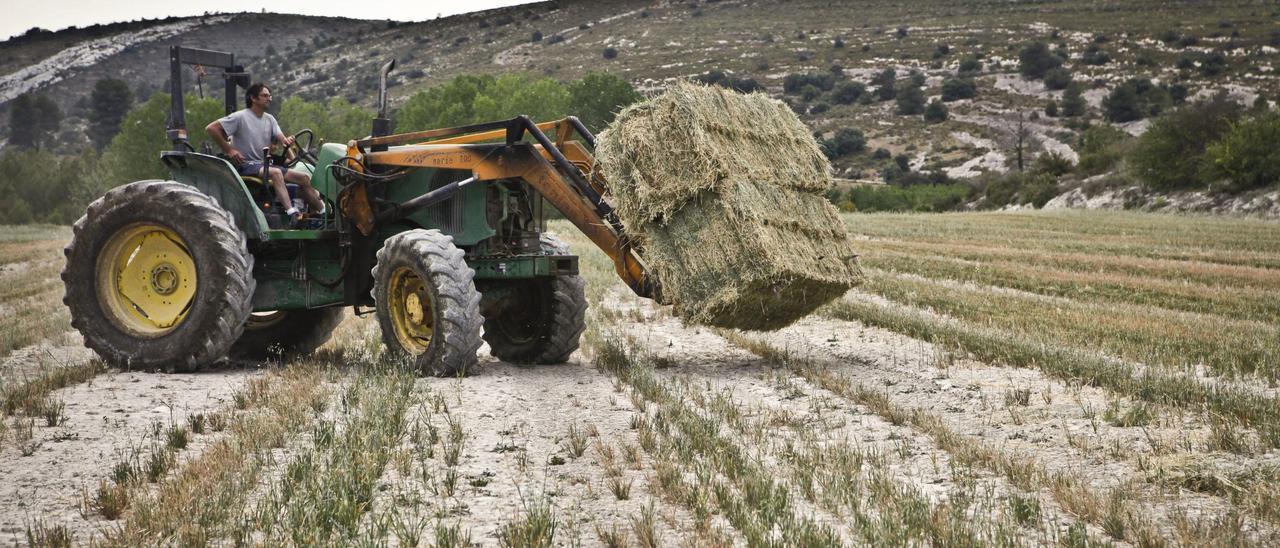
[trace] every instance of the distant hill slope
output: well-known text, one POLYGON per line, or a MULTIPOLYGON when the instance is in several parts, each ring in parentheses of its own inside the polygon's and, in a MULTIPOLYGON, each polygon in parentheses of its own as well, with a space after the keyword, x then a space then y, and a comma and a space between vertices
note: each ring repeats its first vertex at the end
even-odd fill
MULTIPOLYGON (((273 83, 279 97, 299 96, 319 100, 337 96, 370 106, 376 94, 376 67, 393 56, 400 61, 391 95, 393 103, 459 74, 523 71, 568 80, 597 69, 621 75, 643 90, 659 88, 671 79, 720 70, 787 100, 818 133, 829 136, 842 127, 862 129, 869 150, 883 148, 892 156, 906 156, 911 168, 964 176, 1007 168, 1011 120, 1020 112, 1030 117, 1030 154, 1053 150, 1070 157, 1080 132, 1062 119, 1044 117, 1045 106, 1063 94, 1017 75, 1018 47, 1040 39, 1068 57, 1066 65, 1082 83, 1095 120, 1106 91, 1129 77, 1145 77, 1182 86, 1192 97, 1227 88, 1242 102, 1278 97, 1276 72, 1279 12, 1272 3, 1140 0, 1120 2, 1073 1, 1023 2, 982 0, 866 1, 855 2, 738 0, 673 2, 567 0, 512 7, 415 23, 265 14, 222 14, 46 33, 0 43, 0 104, 27 90, 50 95, 73 118, 64 126, 83 127, 83 102, 97 78, 125 78, 141 97, 162 89, 167 79, 166 48, 173 43, 234 52, 259 79, 273 83), (894 100, 847 104, 824 86, 784 94, 786 76, 796 74, 832 75, 834 83, 868 81, 883 68, 895 67, 900 80, 919 70, 926 99, 940 96, 943 80, 955 75, 963 59, 981 57, 974 98, 949 102, 949 120, 938 125, 895 113, 894 100)), ((835 160, 839 177, 877 178, 886 158, 863 154, 835 160)), ((64 146, 76 145, 76 131, 68 131, 64 146)), ((1144 127, 1140 121, 1123 127, 1136 134, 1144 127)), ((219 85, 206 77, 204 92, 219 85)))

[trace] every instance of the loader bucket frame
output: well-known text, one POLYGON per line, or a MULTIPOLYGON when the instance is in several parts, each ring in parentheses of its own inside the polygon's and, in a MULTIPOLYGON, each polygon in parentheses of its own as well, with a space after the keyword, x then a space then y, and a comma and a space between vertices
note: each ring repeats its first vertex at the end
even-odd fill
POLYGON ((662 302, 659 284, 648 273, 646 266, 634 243, 629 239, 612 206, 603 199, 605 181, 596 169, 593 156, 581 142, 571 140, 575 135, 594 148, 595 138, 575 116, 537 124, 527 116, 518 116, 509 120, 368 138, 352 143, 347 157, 360 159, 359 169, 382 170, 401 168, 424 168, 470 170, 472 177, 376 213, 343 210, 360 226, 393 222, 416 210, 447 198, 460 187, 475 181, 518 179, 525 181, 565 215, 568 220, 610 257, 619 276, 638 295, 662 302), (526 136, 532 137, 533 143, 524 141, 526 136), (555 140, 546 134, 553 131, 555 140))

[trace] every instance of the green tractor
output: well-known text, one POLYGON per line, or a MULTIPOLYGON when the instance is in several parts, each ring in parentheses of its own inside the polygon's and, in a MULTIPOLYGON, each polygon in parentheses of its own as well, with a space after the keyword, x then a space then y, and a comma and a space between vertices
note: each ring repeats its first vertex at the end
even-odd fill
POLYGON ((603 183, 588 151, 595 139, 574 117, 538 124, 525 117, 453 128, 392 135, 386 112, 386 80, 395 62, 382 66, 379 110, 369 137, 345 143, 315 144, 308 130, 298 133, 283 166, 307 173, 329 207, 302 229, 292 225, 260 178, 242 177, 225 157, 195 151, 187 142, 180 77, 184 63, 223 69, 227 113, 233 112, 238 89, 249 86, 248 76, 229 53, 174 47, 170 51, 172 108, 167 134, 174 146, 160 156, 172 179, 140 181, 116 187, 92 203, 75 225, 62 274, 72 321, 88 347, 109 362, 134 368, 189 372, 230 357, 257 360, 308 354, 323 344, 345 316, 344 307, 376 314, 387 350, 411 362, 424 375, 463 375, 474 365, 483 339, 498 359, 523 364, 564 363, 578 346, 587 307, 576 255, 546 230, 545 202, 550 203, 614 261, 618 273, 637 294, 660 300, 660 292, 602 195, 603 183))

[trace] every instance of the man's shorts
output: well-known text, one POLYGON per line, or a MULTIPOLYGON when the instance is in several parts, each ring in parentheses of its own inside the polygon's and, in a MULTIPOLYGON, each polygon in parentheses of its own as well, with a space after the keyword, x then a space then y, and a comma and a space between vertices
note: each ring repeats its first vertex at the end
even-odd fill
MULTIPOLYGON (((238 173, 243 176, 247 176, 260 177, 262 174, 263 162, 257 161, 245 161, 237 167, 238 173)), ((272 166, 272 169, 280 170, 280 166, 272 166)))

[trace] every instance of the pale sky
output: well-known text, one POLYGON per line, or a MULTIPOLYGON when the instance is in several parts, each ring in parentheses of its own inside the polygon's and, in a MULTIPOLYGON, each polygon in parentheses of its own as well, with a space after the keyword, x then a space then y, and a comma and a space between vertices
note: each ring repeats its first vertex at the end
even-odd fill
POLYGON ((392 19, 400 21, 422 21, 455 14, 479 11, 496 7, 528 3, 534 0, 416 0, 395 0, 364 3, 332 0, 278 0, 270 3, 229 0, 217 2, 196 2, 176 0, 130 0, 122 2, 95 0, 64 0, 50 5, 36 1, 4 0, 4 17, 0 19, 0 41, 21 34, 34 26, 56 31, 72 25, 81 27, 99 23, 103 24, 148 18, 201 15, 205 12, 227 12, 260 11, 264 8, 270 12, 372 19, 392 19))

